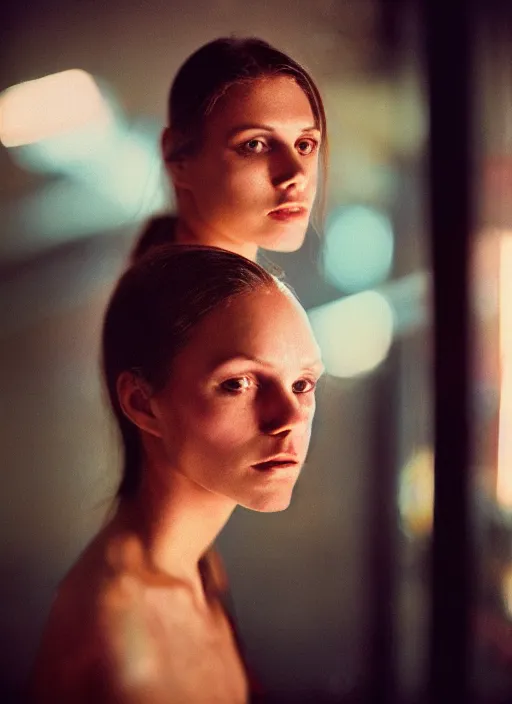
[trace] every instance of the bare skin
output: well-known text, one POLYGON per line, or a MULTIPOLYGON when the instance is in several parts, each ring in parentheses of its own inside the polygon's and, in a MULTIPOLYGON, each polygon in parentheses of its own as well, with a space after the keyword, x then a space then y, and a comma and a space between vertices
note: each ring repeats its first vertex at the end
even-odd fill
POLYGON ((232 251, 254 260, 258 248, 288 252, 297 250, 303 243, 317 189, 318 163, 321 136, 307 96, 292 78, 285 76, 274 76, 232 86, 220 100, 207 118, 200 147, 196 153, 178 161, 169 161, 168 155, 172 152, 172 133, 167 128, 162 135, 162 149, 168 172, 176 192, 178 213, 176 241, 180 243, 210 245, 232 251), (277 218, 273 210, 287 206, 299 206, 298 212, 277 218))
POLYGON ((54 605, 35 671, 36 692, 35 701, 57 703, 62 702, 117 702, 129 704, 158 704, 166 702, 212 702, 241 703, 247 700, 246 676, 229 623, 219 600, 207 601, 203 593, 199 601, 187 582, 161 572, 147 564, 147 555, 137 534, 124 532, 116 519, 91 545, 62 584, 54 605))
MULTIPOLYGON (((173 366, 172 384, 155 396, 127 374, 117 388, 127 416, 139 427, 145 451, 144 479, 136 498, 120 506, 112 521, 98 534, 60 586, 35 666, 33 691, 35 702, 146 704, 193 702, 233 704, 248 700, 248 684, 229 622, 219 600, 206 595, 198 564, 238 504, 263 512, 286 509, 307 451, 314 407, 314 394, 291 391, 294 382, 318 378, 320 371, 319 352, 302 309, 282 294, 274 294, 265 302, 250 301, 240 315, 221 319, 212 314, 197 333, 197 340, 173 366), (294 466, 274 481, 253 469, 250 465, 278 452, 290 452, 297 458, 294 466), (211 392, 215 383, 218 387, 221 372, 228 379, 245 381, 231 397, 211 392), (203 355, 205 339, 219 342, 208 360, 203 355), (210 374, 214 354, 225 361, 221 371, 210 374), (231 359, 236 351, 263 363, 231 359), (264 400, 257 390, 261 378, 265 383, 264 400)), ((232 87, 209 116, 201 149, 193 156, 167 165, 177 196, 178 214, 176 242, 215 245, 255 260, 258 247, 290 252, 301 247, 316 193, 320 137, 307 96, 291 78, 277 77, 232 87), (287 217, 274 217, 272 210, 297 205, 300 211, 287 217)), ((168 129, 162 139, 164 158, 172 145, 168 129)))
POLYGON ((247 701, 248 683, 229 622, 219 600, 208 596, 198 567, 200 561, 238 504, 259 511, 279 511, 287 507, 307 452, 314 410, 314 388, 323 366, 304 311, 291 296, 276 289, 267 289, 235 298, 228 308, 216 309, 196 326, 187 345, 171 364, 168 384, 157 393, 143 387, 132 374, 123 373, 118 380, 118 394, 125 413, 140 430, 145 459, 141 485, 133 500, 123 502, 113 518, 84 553, 60 587, 43 640, 34 676, 35 702, 97 702, 103 704, 215 703, 233 704, 247 701), (295 460, 272 473, 253 466, 284 453, 295 460))

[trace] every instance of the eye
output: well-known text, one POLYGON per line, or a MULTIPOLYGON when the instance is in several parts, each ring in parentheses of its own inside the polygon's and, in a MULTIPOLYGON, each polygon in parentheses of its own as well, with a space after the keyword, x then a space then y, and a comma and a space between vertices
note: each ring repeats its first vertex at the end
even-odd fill
POLYGON ((244 154, 260 154, 269 149, 265 142, 260 139, 254 138, 244 143, 239 147, 239 151, 244 154))
POLYGON ((303 378, 296 381, 292 384, 292 389, 294 393, 298 394, 302 394, 307 393, 314 390, 316 386, 316 380, 307 379, 303 378))
POLYGON ((318 147, 318 142, 313 139, 302 139, 297 142, 296 146, 300 154, 304 156, 308 156, 316 151, 318 147))
POLYGON ((227 393, 236 394, 242 393, 248 390, 253 386, 253 382, 250 378, 246 376, 236 377, 228 379, 221 383, 220 386, 223 391, 227 393))

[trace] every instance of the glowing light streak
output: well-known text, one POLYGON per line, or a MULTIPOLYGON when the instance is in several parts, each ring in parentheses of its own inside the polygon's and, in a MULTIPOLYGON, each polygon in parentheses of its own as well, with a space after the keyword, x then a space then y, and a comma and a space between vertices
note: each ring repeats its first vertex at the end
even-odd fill
POLYGON ((71 69, 19 84, 6 89, 0 96, 0 141, 7 147, 15 147, 33 143, 78 129, 88 125, 107 125, 112 119, 109 108, 92 76, 81 69, 71 69))
POLYGON ((498 503, 502 508, 512 511, 512 233, 508 232, 503 234, 500 244, 499 301, 499 328, 500 332, 501 380, 499 418, 498 460, 496 494, 498 503))

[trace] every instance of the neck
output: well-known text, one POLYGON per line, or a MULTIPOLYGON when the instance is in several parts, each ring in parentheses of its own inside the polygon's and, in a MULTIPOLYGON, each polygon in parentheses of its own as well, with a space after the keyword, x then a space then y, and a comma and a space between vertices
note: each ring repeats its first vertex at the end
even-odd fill
POLYGON ((254 261, 256 260, 258 246, 255 243, 238 241, 236 238, 227 236, 210 227, 206 224, 201 222, 197 222, 179 217, 176 225, 175 236, 175 242, 179 244, 195 244, 216 247, 238 254, 254 261))
MULTIPOLYGON (((205 597, 199 570, 199 561, 218 536, 236 506, 235 502, 205 489, 178 472, 167 469, 165 487, 149 486, 144 479, 136 497, 122 502, 114 521, 123 530, 135 535, 140 542, 146 563, 157 571, 182 582, 192 589, 199 600, 204 602, 205 597)), ((143 477, 159 475, 145 467, 142 473, 143 477)))

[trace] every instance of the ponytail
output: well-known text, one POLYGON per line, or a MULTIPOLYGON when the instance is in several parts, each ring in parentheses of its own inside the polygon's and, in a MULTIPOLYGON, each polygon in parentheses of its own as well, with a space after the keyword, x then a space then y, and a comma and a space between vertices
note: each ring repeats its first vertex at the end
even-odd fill
POLYGON ((132 266, 150 250, 161 245, 174 243, 175 239, 176 217, 170 214, 163 214, 152 218, 149 220, 139 236, 130 254, 129 262, 132 266))

